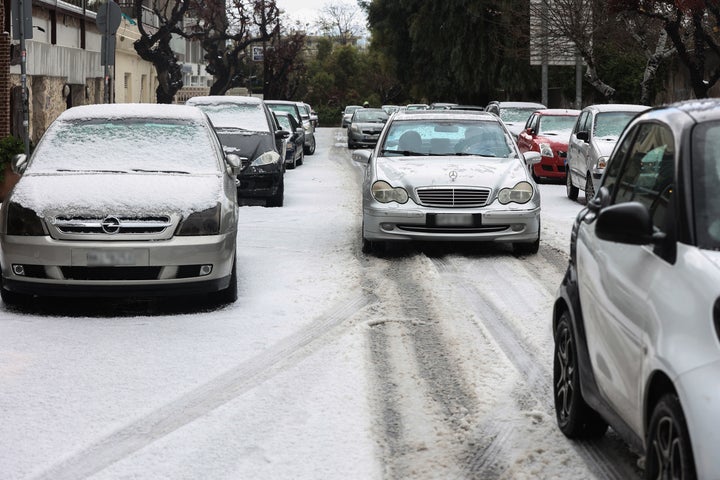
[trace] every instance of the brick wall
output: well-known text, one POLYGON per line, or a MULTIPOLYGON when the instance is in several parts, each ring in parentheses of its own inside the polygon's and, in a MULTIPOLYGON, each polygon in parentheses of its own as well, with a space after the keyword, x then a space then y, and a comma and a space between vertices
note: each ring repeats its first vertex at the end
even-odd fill
MULTIPOLYGON (((10 134, 10 75, 9 71, 10 67, 10 34, 0 29, 0 137, 4 137, 10 134)), ((4 2, 0 2, 0 25, 5 25, 5 17, 6 13, 4 7, 4 2)))

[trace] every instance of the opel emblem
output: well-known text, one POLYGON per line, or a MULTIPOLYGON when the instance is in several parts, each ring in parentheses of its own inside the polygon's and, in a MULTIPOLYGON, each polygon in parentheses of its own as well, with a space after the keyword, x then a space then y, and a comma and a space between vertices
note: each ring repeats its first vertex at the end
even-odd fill
POLYGON ((120 228, 120 221, 117 217, 109 216, 102 219, 101 226, 103 231, 108 234, 115 234, 119 232, 120 228))
POLYGON ((453 170, 449 172, 449 177, 452 182, 453 182, 457 179, 458 175, 457 171, 453 170))

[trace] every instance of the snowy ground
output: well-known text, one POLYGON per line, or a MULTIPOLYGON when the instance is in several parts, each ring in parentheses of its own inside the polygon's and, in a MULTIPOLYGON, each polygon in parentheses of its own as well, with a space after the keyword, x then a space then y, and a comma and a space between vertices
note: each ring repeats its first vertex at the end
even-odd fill
POLYGON ((82 301, 42 303, 27 313, 0 309, 0 479, 284 479, 619 478, 637 477, 634 456, 612 434, 597 444, 576 444, 565 439, 557 430, 552 412, 550 308, 566 262, 570 225, 581 205, 566 199, 563 185, 543 185, 543 239, 539 255, 517 259, 504 247, 411 248, 385 259, 360 254, 360 178, 363 167, 351 161, 340 129, 319 129, 317 154, 307 157, 304 165, 287 173, 284 208, 241 207, 238 255, 240 299, 230 307, 209 310, 189 298, 171 305, 142 302, 103 304, 82 301))

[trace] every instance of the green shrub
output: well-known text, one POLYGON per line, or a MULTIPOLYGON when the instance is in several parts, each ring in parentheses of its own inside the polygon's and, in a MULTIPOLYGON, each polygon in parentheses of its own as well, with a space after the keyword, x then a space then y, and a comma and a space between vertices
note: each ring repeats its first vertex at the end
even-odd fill
POLYGON ((10 162, 14 155, 22 153, 25 153, 24 140, 14 136, 7 136, 0 139, 0 182, 4 179, 5 166, 10 162))

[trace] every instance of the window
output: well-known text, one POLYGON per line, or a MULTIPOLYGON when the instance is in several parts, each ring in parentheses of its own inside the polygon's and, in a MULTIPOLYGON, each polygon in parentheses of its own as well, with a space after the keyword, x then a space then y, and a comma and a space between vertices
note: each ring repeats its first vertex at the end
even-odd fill
MULTIPOLYGON (((674 141, 671 130, 665 125, 653 123, 647 123, 639 126, 636 134, 631 141, 629 135, 623 143, 622 148, 628 147, 625 162, 615 185, 615 193, 614 204, 633 201, 640 202, 648 208, 656 231, 666 231, 667 225, 667 214, 671 196, 674 189, 674 151, 674 141)), ((612 164, 613 169, 618 165, 612 164)))

